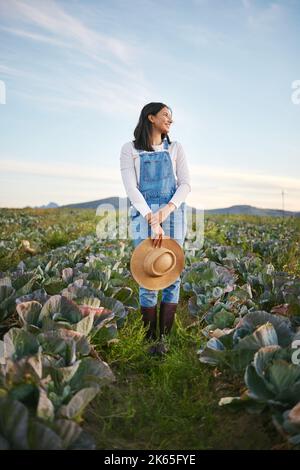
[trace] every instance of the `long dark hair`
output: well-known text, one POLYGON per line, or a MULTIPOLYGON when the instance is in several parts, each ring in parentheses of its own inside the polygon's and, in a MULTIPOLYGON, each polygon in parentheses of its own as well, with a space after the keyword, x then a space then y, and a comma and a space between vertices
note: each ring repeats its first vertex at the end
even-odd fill
MULTIPOLYGON (((165 104, 160 102, 151 102, 144 106, 140 114, 139 120, 137 125, 134 131, 134 135, 135 139, 133 142, 135 148, 139 150, 154 151, 151 143, 152 131, 152 125, 148 118, 148 114, 156 115, 162 108, 166 107, 172 112, 171 108, 165 104)), ((162 133, 161 135, 161 139, 167 138, 169 145, 171 142, 168 134, 162 133)))

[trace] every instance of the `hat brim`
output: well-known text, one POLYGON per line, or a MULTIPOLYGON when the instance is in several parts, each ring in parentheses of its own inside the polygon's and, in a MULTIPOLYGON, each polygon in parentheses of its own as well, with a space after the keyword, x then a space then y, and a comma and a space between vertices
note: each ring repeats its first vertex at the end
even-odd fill
POLYGON ((130 270, 133 277, 140 286, 150 290, 156 290, 163 289, 169 286, 177 279, 184 268, 185 262, 183 249, 175 239, 167 238, 162 239, 161 247, 164 247, 172 251, 176 257, 176 264, 172 270, 165 275, 157 277, 152 277, 144 271, 143 262, 148 251, 156 248, 152 248, 152 238, 147 238, 140 243, 133 251, 130 262, 130 270))

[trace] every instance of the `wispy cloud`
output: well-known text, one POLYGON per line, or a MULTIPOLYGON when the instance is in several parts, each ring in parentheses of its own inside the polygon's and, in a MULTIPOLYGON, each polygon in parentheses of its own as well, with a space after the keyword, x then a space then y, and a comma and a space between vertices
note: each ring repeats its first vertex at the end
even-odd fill
POLYGON ((43 87, 38 90, 34 87, 32 92, 25 90, 18 90, 14 93, 24 99, 32 101, 52 111, 55 111, 60 113, 73 108, 78 108, 90 110, 95 110, 108 115, 114 116, 118 115, 131 116, 136 118, 137 110, 145 103, 145 99, 150 99, 151 95, 147 88, 142 84, 137 84, 136 88, 128 87, 124 84, 102 79, 93 75, 82 74, 81 78, 74 76, 69 76, 64 79, 57 76, 55 82, 51 81, 47 78, 37 80, 43 87), (43 89, 52 89, 52 94, 43 93, 43 89))
POLYGON ((282 203, 281 196, 282 189, 284 189, 286 196, 286 210, 300 211, 300 179, 283 176, 279 176, 268 173, 261 173, 248 171, 246 172, 226 167, 226 168, 201 165, 190 165, 190 169, 192 177, 192 191, 189 196, 189 204, 199 207, 214 208, 238 204, 250 204, 263 208, 280 208, 282 203))
POLYGON ((234 169, 207 166, 191 165, 191 173, 195 179, 196 178, 203 176, 212 178, 217 181, 234 181, 238 185, 244 187, 246 183, 254 188, 259 186, 263 188, 274 189, 274 188, 278 189, 282 188, 300 191, 300 179, 283 176, 272 175, 269 173, 262 173, 247 171, 238 171, 234 169))
MULTIPOLYGON (((221 207, 232 204, 255 204, 261 207, 279 208, 281 203, 281 189, 285 189, 287 201, 286 210, 300 210, 299 204, 300 196, 300 180, 295 178, 250 172, 246 173, 235 169, 215 167, 204 165, 190 165, 190 170, 192 177, 192 190, 186 202, 199 208, 205 204, 206 208, 221 207), (220 196, 223 200, 220 206, 220 196)), ((106 196, 115 195, 125 195, 119 168, 111 168, 100 166, 61 163, 59 166, 40 162, 27 161, 7 158, 0 161, 0 170, 4 172, 39 177, 53 178, 53 182, 59 178, 65 181, 73 181, 73 188, 77 185, 82 189, 82 182, 98 182, 105 185, 106 196)), ((88 200, 87 196, 84 200, 88 200)))
POLYGON ((267 31, 270 32, 275 30, 279 23, 284 19, 285 11, 283 5, 276 2, 271 2, 270 4, 260 3, 256 4, 251 0, 242 0, 242 4, 244 8, 246 15, 246 19, 248 27, 253 30, 267 31))
POLYGON ((0 71, 1 75, 10 77, 14 77, 18 78, 18 77, 22 78, 26 77, 27 78, 36 78, 36 76, 25 71, 14 67, 9 66, 5 64, 0 64, 0 71))
POLYGON ((81 165, 75 163, 69 164, 60 163, 60 166, 41 162, 36 162, 28 160, 22 160, 22 161, 11 158, 5 158, 0 160, 0 169, 4 172, 9 172, 34 175, 40 175, 58 177, 62 177, 67 179, 84 180, 94 180, 99 181, 104 180, 112 184, 117 180, 121 178, 117 169, 103 168, 103 166, 81 165))
MULTIPOLYGON (((94 31, 77 18, 67 13, 57 3, 52 0, 47 0, 47 2, 42 2, 34 0, 29 2, 20 0, 11 0, 8 2, 1 2, 0 7, 1 14, 9 18, 14 18, 22 22, 28 23, 59 37, 71 40, 79 48, 88 55, 95 56, 104 52, 111 54, 115 58, 122 62, 130 64, 135 54, 135 48, 125 43, 116 37, 94 31)), ((46 39, 39 35, 35 35, 34 39, 43 41, 46 39)), ((60 45, 64 45, 63 41, 60 45)))
MULTIPOLYGON (((279 189, 283 188, 298 191, 300 191, 300 179, 263 173, 239 171, 235 169, 216 167, 205 165, 189 165, 191 175, 196 185, 200 178, 205 178, 209 184, 214 181, 214 187, 220 185, 220 183, 235 182, 235 186, 242 187, 246 186, 255 188, 259 186, 267 190, 279 189)), ((36 162, 28 160, 20 160, 12 158, 3 158, 0 162, 0 170, 20 173, 41 174, 56 176, 61 176, 74 179, 86 179, 99 180, 99 167, 76 164, 65 164, 61 163, 59 167, 43 162, 36 162)), ((113 183, 121 178, 119 168, 103 168, 101 165, 101 177, 113 183)))
POLYGON ((0 26, 0 30, 7 32, 14 35, 29 39, 40 42, 43 42, 52 45, 63 47, 67 47, 71 48, 73 47, 72 45, 49 36, 41 35, 43 34, 34 33, 29 31, 13 28, 8 27, 0 26))
MULTIPOLYGON (((82 21, 64 11, 62 7, 52 0, 45 2, 13 0, 9 2, 0 2, 0 13, 2 17, 13 22, 13 26, 2 26, 1 31, 32 41, 55 47, 62 53, 57 59, 62 63, 57 73, 57 65, 50 60, 40 68, 39 77, 31 78, 39 84, 39 88, 24 83, 19 81, 16 93, 23 98, 30 99, 50 109, 59 109, 60 111, 74 107, 98 110, 107 114, 116 113, 136 113, 137 106, 144 105, 147 99, 154 95, 151 84, 144 76, 140 69, 132 67, 133 63, 140 55, 142 50, 140 46, 115 37, 116 36, 101 33, 90 28, 82 21), (84 70, 84 74, 80 69, 74 76, 74 70, 69 68, 69 62, 84 70), (26 24, 30 31, 19 27, 14 24, 26 24), (52 93, 47 93, 51 89, 52 93)), ((4 71, 14 77, 26 75, 26 71, 7 65, 4 71)))

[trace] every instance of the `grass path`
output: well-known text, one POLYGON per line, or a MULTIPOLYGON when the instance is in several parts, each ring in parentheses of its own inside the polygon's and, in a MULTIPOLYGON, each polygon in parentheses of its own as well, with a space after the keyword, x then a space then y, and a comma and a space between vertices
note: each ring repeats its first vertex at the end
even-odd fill
POLYGON ((261 415, 250 415, 243 411, 233 411, 218 406, 218 401, 222 396, 237 395, 243 383, 240 378, 236 378, 222 374, 208 366, 199 362, 196 352, 200 346, 200 327, 186 329, 193 321, 187 310, 187 299, 182 299, 179 304, 176 316, 176 321, 169 339, 170 352, 162 358, 148 356, 147 351, 149 345, 144 338, 144 331, 139 311, 130 313, 123 328, 119 331, 119 341, 105 348, 95 345, 104 360, 108 362, 116 376, 116 382, 103 388, 102 392, 92 403, 86 412, 84 428, 93 435, 98 449, 155 449, 159 450, 222 449, 269 449, 283 445, 281 439, 271 422, 269 414, 261 415))

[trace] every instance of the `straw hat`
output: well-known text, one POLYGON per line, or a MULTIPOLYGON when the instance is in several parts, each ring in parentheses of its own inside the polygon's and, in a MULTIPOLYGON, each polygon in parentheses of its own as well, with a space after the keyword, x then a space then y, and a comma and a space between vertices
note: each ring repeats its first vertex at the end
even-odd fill
POLYGON ((130 266, 131 273, 133 277, 140 286, 152 290, 159 290, 169 286, 178 278, 184 267, 185 262, 183 249, 176 240, 169 238, 162 239, 162 243, 160 248, 152 246, 152 239, 149 237, 141 242, 134 250, 131 257, 130 266))

